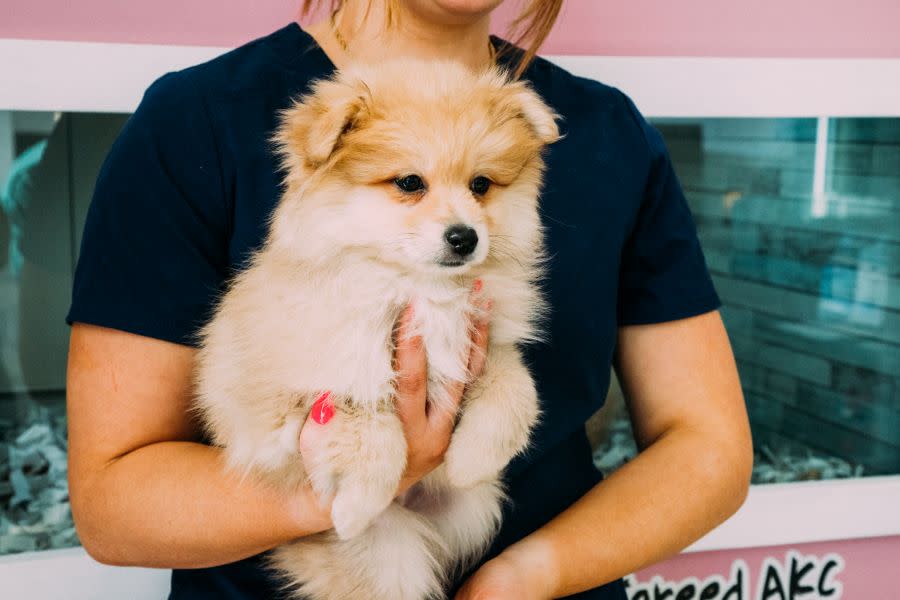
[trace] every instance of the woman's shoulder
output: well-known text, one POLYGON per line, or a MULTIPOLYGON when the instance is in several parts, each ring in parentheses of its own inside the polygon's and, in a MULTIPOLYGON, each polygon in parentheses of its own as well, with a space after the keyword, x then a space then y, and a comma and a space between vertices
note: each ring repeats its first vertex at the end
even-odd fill
POLYGON ((657 155, 662 149, 662 141, 654 127, 649 123, 628 94, 619 88, 597 80, 575 74, 560 65, 545 58, 537 57, 529 69, 533 86, 561 117, 561 128, 564 133, 575 134, 581 146, 585 144, 613 146, 619 149, 621 160, 633 160, 637 157, 632 153, 623 151, 630 149, 645 158, 657 155))
POLYGON ((535 88, 540 93, 559 110, 579 113, 596 114, 614 111, 628 112, 631 100, 623 91, 616 87, 595 79, 576 75, 561 65, 546 58, 537 56, 529 67, 527 74, 535 88))
POLYGON ((333 67, 328 59, 310 36, 295 23, 291 23, 266 36, 260 37, 200 64, 164 74, 149 86, 139 110, 152 112, 156 109, 169 109, 175 106, 185 107, 200 101, 207 110, 229 105, 236 106, 245 101, 268 99, 275 101, 301 93, 312 80, 329 75, 333 67))

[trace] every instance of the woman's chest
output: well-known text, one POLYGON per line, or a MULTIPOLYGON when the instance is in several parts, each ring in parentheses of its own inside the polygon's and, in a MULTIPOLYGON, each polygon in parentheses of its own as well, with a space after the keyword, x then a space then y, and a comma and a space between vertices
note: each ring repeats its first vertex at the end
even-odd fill
MULTIPOLYGON (((642 182, 628 173, 616 158, 615 149, 601 143, 587 132, 572 125, 564 139, 552 146, 546 154, 547 167, 540 202, 540 207, 548 258, 541 290, 551 309, 542 329, 548 342, 533 347, 528 352, 538 363, 543 363, 541 355, 550 350, 585 357, 598 366, 608 364, 615 341, 616 300, 621 252, 642 194, 642 182)), ((276 124, 274 118, 262 116, 256 125, 232 133, 233 138, 228 145, 232 153, 230 187, 233 226, 229 243, 229 256, 233 270, 239 270, 253 251, 260 246, 267 232, 269 218, 281 196, 281 175, 269 139, 276 124)))

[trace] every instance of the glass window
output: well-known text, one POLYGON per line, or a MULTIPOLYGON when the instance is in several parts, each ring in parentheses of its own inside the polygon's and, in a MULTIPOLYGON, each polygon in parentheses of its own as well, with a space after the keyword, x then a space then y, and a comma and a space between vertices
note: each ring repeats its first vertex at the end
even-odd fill
POLYGON ((75 257, 83 221, 100 164, 126 117, 120 115, 76 114, 0 111, 0 314, 0 554, 78 545, 68 503, 66 452, 65 373, 68 333, 64 320, 70 298, 75 257))
MULTIPOLYGON (((724 304, 722 312, 735 351, 752 422, 757 458, 753 481, 761 483, 900 473, 900 162, 900 119, 670 119, 654 121, 665 136, 694 214, 708 262, 724 304)), ((0 554, 78 545, 68 506, 64 392, 68 329, 64 324, 81 230, 98 169, 127 115, 0 112, 0 426, 0 554)), ((589 423, 598 465, 608 472, 636 454, 621 392, 614 384, 607 407, 589 423)))
MULTIPOLYGON (((696 221, 707 261, 724 306, 721 312, 733 346, 750 415, 756 451, 754 483, 765 483, 900 473, 900 147, 900 118, 814 119, 667 119, 654 122, 664 135, 696 221)), ((595 419, 592 428, 597 441, 596 460, 600 468, 613 469, 634 454, 635 449, 618 389, 613 389, 610 409, 595 419)))

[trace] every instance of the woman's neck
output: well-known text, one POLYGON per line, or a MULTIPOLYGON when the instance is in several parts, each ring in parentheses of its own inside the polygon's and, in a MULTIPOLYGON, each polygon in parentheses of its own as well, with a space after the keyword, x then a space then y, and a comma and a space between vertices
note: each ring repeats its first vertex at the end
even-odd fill
POLYGON ((489 63, 491 56, 489 48, 489 13, 476 17, 450 24, 438 21, 433 15, 426 15, 407 10, 394 16, 392 25, 388 26, 385 1, 373 0, 367 12, 366 2, 346 2, 336 16, 335 25, 346 44, 345 50, 333 30, 330 15, 305 28, 339 68, 353 62, 378 62, 388 59, 405 57, 453 60, 475 68, 483 67, 489 63))

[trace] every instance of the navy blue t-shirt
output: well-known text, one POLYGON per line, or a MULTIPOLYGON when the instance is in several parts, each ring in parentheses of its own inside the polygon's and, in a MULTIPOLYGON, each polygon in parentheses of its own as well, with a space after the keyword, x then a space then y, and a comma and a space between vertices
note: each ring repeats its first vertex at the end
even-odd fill
MULTIPOLYGON (((552 309, 548 343, 529 347, 525 356, 537 384, 544 415, 529 453, 516 459, 506 471, 510 500, 500 532, 490 556, 543 525, 599 482, 583 424, 605 401, 618 326, 674 320, 715 310, 720 304, 705 263, 692 218, 661 137, 621 91, 571 74, 545 60, 536 59, 524 76, 561 117, 562 140, 550 146, 541 209, 551 261, 545 286, 552 309)), ((267 219, 279 198, 280 178, 269 135, 277 125, 277 113, 308 88, 313 80, 331 75, 335 67, 314 40, 295 23, 206 63, 163 77, 153 84, 115 143, 101 171, 86 222, 68 321, 95 324, 183 344, 193 344, 195 331, 209 318, 215 297, 264 237, 267 219)), ((171 599, 247 600, 278 597, 274 584, 257 557, 216 568, 173 571, 171 599)), ((576 597, 609 600, 626 598, 620 581, 576 597)))

